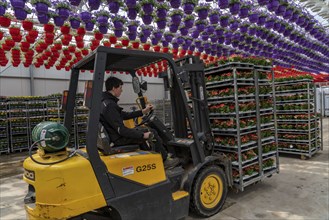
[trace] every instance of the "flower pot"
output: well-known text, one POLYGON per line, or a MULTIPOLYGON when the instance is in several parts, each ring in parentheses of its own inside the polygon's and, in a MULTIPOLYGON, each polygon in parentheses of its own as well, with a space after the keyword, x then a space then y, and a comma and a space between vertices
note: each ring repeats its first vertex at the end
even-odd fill
POLYGON ((180 32, 183 36, 186 36, 187 35, 189 30, 187 29, 189 28, 182 28, 181 27, 180 32))
POLYGON ((202 20, 207 18, 208 16, 208 10, 206 9, 202 9, 197 12, 199 19, 203 19, 202 20))
POLYGON ((261 16, 257 18, 259 19, 258 20, 257 24, 260 26, 264 25, 266 21, 266 16, 261 16))
POLYGON ((47 24, 49 22, 50 18, 47 14, 38 14, 38 19, 41 24, 47 24))
POLYGON ((109 7, 109 11, 114 14, 117 14, 120 8, 119 2, 113 1, 111 2, 109 2, 108 7, 109 7))
POLYGON ((151 30, 147 29, 143 29, 142 31, 143 35, 146 35, 144 36, 149 37, 151 34, 152 33, 151 30))
POLYGON ((94 23, 90 22, 86 22, 85 25, 85 29, 88 31, 92 31, 94 28, 94 23))
POLYGON ((239 13, 240 9, 240 3, 233 3, 235 4, 230 4, 229 7, 229 9, 232 15, 235 15, 239 13))
MULTIPOLYGON (((96 18, 98 19, 96 19, 98 24, 102 26, 106 26, 108 23, 108 19, 110 19, 106 16, 101 15, 96 18)), ((121 27, 116 27, 114 24, 115 28, 123 28, 121 27)))
POLYGON ((0 16, 3 16, 5 14, 6 10, 6 8, 5 7, 0 5, 0 16))
POLYGON ((100 33, 105 34, 107 34, 108 30, 108 26, 104 26, 100 25, 99 28, 100 33))
POLYGON ((240 18, 244 18, 248 17, 249 12, 249 8, 243 7, 245 8, 240 8, 239 16, 240 18))
POLYGON ((121 29, 114 29, 114 33, 117 38, 121 37, 123 33, 123 30, 121 29))
POLYGON ((217 24, 219 21, 219 15, 217 14, 212 14, 209 16, 209 20, 211 24, 217 24))
POLYGON ((258 4, 262 6, 263 6, 268 4, 269 0, 258 0, 258 4))
POLYGON ((287 9, 286 10, 283 15, 283 18, 287 20, 289 20, 293 15, 293 9, 289 9, 291 8, 287 9))
POLYGON ((184 13, 187 14, 192 14, 194 10, 195 6, 194 4, 190 3, 185 3, 183 6, 184 13))
POLYGON ((265 27, 268 29, 272 29, 274 25, 274 20, 267 20, 265 24, 265 27))
POLYGON ((296 22, 297 25, 302 26, 304 24, 305 20, 305 18, 303 17, 299 17, 297 21, 296 22))
POLYGON ((236 21, 235 20, 232 24, 231 22, 230 28, 233 32, 234 31, 238 29, 239 25, 240 24, 236 21))
POLYGON ((247 33, 248 29, 248 27, 246 26, 240 26, 240 28, 239 28, 241 33, 247 33))
POLYGON ((115 29, 123 29, 123 22, 118 20, 114 20, 113 23, 115 29))
POLYGON ((24 9, 18 8, 14 8, 14 14, 16 18, 16 19, 21 20, 25 20, 27 17, 27 13, 24 9))
POLYGON ((133 41, 136 40, 137 34, 135 33, 128 33, 128 36, 129 40, 133 41))
POLYGON ((209 36, 211 34, 214 33, 215 29, 215 27, 213 26, 208 26, 205 31, 209 36))
POLYGON ((163 50, 164 53, 167 53, 169 48, 168 49, 169 43, 166 41, 162 41, 162 46, 164 47, 163 50), (165 50, 165 48, 166 48, 166 49, 165 50))
POLYGON ((142 20, 144 24, 148 25, 152 23, 153 18, 152 15, 146 14, 142 16, 142 20))
POLYGON ((171 24, 169 28, 170 32, 172 33, 176 33, 178 29, 179 26, 174 24, 171 24))
POLYGON ((81 20, 86 23, 90 21, 91 21, 91 13, 86 11, 82 12, 79 14, 81 20))
POLYGON ((228 18, 222 18, 221 17, 220 22, 221 27, 227 27, 229 25, 229 21, 228 18))
POLYGON ((128 8, 127 15, 127 17, 131 20, 135 20, 137 16, 137 12, 135 8, 128 8))
POLYGON ((36 10, 38 14, 47 14, 48 12, 48 5, 42 2, 37 2, 35 5, 35 10, 36 10))
POLYGON ((185 20, 184 23, 186 28, 192 28, 194 24, 194 20, 192 19, 188 19, 190 20, 185 20))
POLYGON ((75 19, 71 19, 70 22, 71 27, 74 29, 76 29, 80 27, 80 21, 75 19))
POLYGON ((179 7, 181 4, 181 0, 170 0, 170 3, 171 7, 175 8, 179 8, 179 7))
POLYGON ((215 32, 218 37, 222 36, 224 34, 224 30, 222 29, 215 29, 215 32))
POLYGON ((201 32, 204 31, 205 28, 205 24, 201 23, 197 24, 196 23, 196 27, 197 31, 201 32))
POLYGON ((100 7, 101 1, 102 0, 88 0, 88 3, 90 11, 95 10, 96 10, 100 7))
POLYGON ((136 0, 125 0, 126 6, 129 8, 135 8, 137 3, 136 4, 136 0))
POLYGON ((74 6, 79 6, 79 5, 81 1, 82 0, 69 0, 70 4, 74 6))
POLYGON ((281 27, 281 23, 277 22, 275 22, 273 28, 273 30, 279 31, 281 27))
POLYGON ((10 0, 11 6, 15 9, 24 9, 25 5, 25 1, 23 0, 10 0))
POLYGON ((285 12, 286 10, 286 6, 284 5, 280 5, 275 12, 275 14, 278 16, 282 16, 285 12))
POLYGON ((228 8, 229 6, 229 0, 218 0, 218 6, 222 9, 228 8))
POLYGON ((257 13, 252 13, 254 14, 251 14, 248 16, 250 24, 251 23, 257 23, 259 19, 259 17, 257 13))
POLYGON ((147 3, 148 4, 143 4, 142 8, 143 8, 144 13, 150 15, 153 11, 153 4, 147 3))
POLYGON ((195 39, 199 37, 199 31, 196 30, 192 32, 191 37, 195 39))
POLYGON ((267 5, 268 10, 271 11, 276 11, 280 5, 279 1, 277 0, 270 0, 268 4, 267 5))
POLYGON ((59 8, 56 10, 58 15, 65 20, 67 20, 67 18, 68 18, 70 14, 70 10, 66 8, 59 8))
POLYGON ((163 19, 165 19, 167 16, 167 9, 162 8, 158 8, 156 13, 158 18, 163 19))
POLYGON ((175 14, 171 16, 171 20, 173 24, 178 25, 180 25, 182 17, 180 14, 175 14))
POLYGON ((166 20, 159 20, 156 22, 157 24, 158 29, 165 29, 166 25, 166 20))

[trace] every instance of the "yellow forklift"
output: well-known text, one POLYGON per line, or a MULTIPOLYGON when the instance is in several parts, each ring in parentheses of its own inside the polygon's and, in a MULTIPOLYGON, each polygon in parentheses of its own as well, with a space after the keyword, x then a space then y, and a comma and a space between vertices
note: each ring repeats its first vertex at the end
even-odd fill
POLYGON ((43 122, 35 127, 32 134, 34 142, 30 149, 30 157, 24 161, 24 179, 28 186, 28 192, 24 200, 27 215, 27 219, 83 219, 162 220, 182 219, 192 212, 201 217, 209 217, 219 212, 226 200, 228 189, 232 185, 231 164, 229 160, 222 155, 213 153, 213 136, 210 126, 204 76, 204 64, 196 57, 189 56, 175 62, 170 54, 102 47, 98 48, 72 67, 70 82, 68 92, 63 94, 63 104, 65 112, 64 125, 53 122, 43 122), (101 100, 105 71, 124 71, 131 74, 134 90, 137 94, 141 108, 145 107, 145 99, 142 90, 147 88, 146 83, 141 83, 136 75, 137 70, 165 60, 168 64, 168 71, 160 75, 164 80, 165 89, 170 92, 173 121, 172 129, 168 128, 157 118, 153 112, 146 116, 140 124, 155 129, 159 134, 169 152, 180 158, 181 163, 176 167, 165 170, 160 154, 152 151, 146 151, 140 150, 138 145, 118 146, 113 146, 110 141, 100 122, 101 100), (67 147, 74 114, 75 102, 80 70, 94 70, 93 79, 86 84, 84 103, 89 110, 86 135, 86 147, 78 149, 67 147), (192 94, 192 107, 188 102, 185 89, 189 88, 192 94), (37 145, 39 149, 33 155, 32 150, 37 145))

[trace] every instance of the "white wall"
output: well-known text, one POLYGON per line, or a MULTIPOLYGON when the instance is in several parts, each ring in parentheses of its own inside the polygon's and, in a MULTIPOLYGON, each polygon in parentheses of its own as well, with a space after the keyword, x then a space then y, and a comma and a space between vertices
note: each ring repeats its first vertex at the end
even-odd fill
MULTIPOLYGON (((22 65, 15 67, 9 65, 6 67, 0 67, 0 96, 29 96, 33 94, 36 96, 44 96, 57 93, 62 93, 63 90, 67 90, 69 85, 70 71, 66 71, 64 70, 58 71, 54 68, 46 69, 42 67, 38 68, 32 68, 33 74, 33 79, 31 82, 30 72, 29 68, 26 68, 22 65), (31 92, 31 86, 32 84, 32 91, 31 92)), ((149 100, 162 99, 165 97, 164 93, 163 80, 155 77, 138 77, 148 82, 148 90, 145 94, 149 100)), ((132 103, 135 103, 136 95, 133 91, 131 80, 131 76, 126 74, 112 74, 114 76, 121 79, 124 83, 122 96, 120 98, 120 103, 125 106, 131 106, 132 103)), ((78 88, 78 92, 84 92, 84 85, 86 80, 92 80, 93 74, 88 71, 80 73, 78 88)), ((105 74, 105 79, 111 75, 111 74, 105 74)))

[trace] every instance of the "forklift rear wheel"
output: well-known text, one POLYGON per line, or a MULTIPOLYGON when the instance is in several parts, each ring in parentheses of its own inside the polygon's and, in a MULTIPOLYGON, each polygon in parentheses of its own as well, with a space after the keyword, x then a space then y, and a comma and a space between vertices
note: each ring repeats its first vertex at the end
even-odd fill
POLYGON ((200 172, 194 182, 192 190, 191 203, 191 208, 194 213, 202 217, 209 217, 219 212, 225 202, 227 195, 228 190, 227 185, 226 177, 224 171, 218 166, 213 165, 205 168, 200 172))

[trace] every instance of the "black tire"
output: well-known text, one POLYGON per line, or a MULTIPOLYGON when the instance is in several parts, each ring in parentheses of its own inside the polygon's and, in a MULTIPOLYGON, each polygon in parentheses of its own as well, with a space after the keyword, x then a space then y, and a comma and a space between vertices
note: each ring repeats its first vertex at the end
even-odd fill
POLYGON ((193 184, 191 193, 190 210, 200 217, 209 217, 214 215, 220 211, 225 202, 227 195, 228 189, 226 177, 224 171, 220 167, 215 165, 211 165, 201 170, 195 179, 193 184), (203 189, 200 188, 203 186, 203 189))

